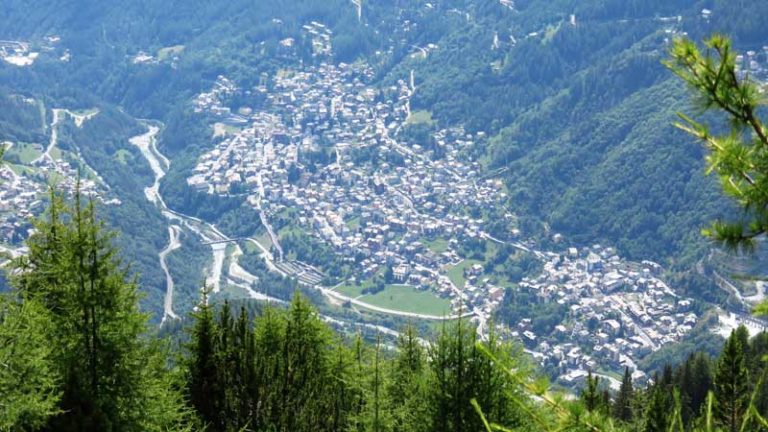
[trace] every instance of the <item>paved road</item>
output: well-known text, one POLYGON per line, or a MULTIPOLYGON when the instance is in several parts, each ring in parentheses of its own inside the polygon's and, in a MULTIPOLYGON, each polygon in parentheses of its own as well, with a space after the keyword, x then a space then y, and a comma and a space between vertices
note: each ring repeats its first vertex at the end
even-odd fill
MULTIPOLYGON (((156 136, 160 130, 158 126, 148 125, 148 132, 131 138, 129 142, 138 147, 155 175, 155 179, 152 186, 145 188, 145 195, 149 201, 156 205, 164 216, 170 220, 174 220, 197 234, 206 241, 214 241, 228 239, 225 235, 214 226, 196 218, 169 209, 165 203, 159 191, 159 183, 170 165, 170 161, 160 153, 156 146, 157 141, 156 136)), ((220 291, 227 244, 223 243, 215 243, 210 245, 212 250, 212 265, 206 283, 212 286, 214 292, 220 291)), ((177 317, 172 313, 173 295, 173 281, 168 271, 164 260, 165 256, 160 256, 161 266, 166 272, 167 279, 164 320, 167 315, 173 318, 177 317)), ((236 272, 240 279, 254 280, 257 278, 237 265, 236 272)), ((174 225, 180 230, 182 226, 174 225)))
POLYGON ((457 319, 460 317, 466 317, 473 316, 475 312, 468 312, 461 315, 439 316, 434 315, 413 313, 379 307, 347 296, 327 288, 316 286, 314 287, 318 289, 325 295, 345 302, 348 301, 352 304, 360 307, 378 312, 394 315, 429 320, 450 320, 457 319))
POLYGON ((169 254, 180 247, 179 234, 182 228, 176 225, 172 225, 168 227, 169 235, 169 244, 164 250, 159 253, 160 265, 166 275, 166 294, 164 302, 164 313, 161 324, 168 318, 176 319, 180 318, 173 312, 173 296, 174 282, 167 265, 166 259, 169 254))
POLYGON ((265 190, 260 172, 257 177, 258 184, 259 190, 259 200, 257 204, 257 209, 259 213, 261 223, 266 229, 274 247, 277 250, 278 254, 279 261, 283 261, 284 257, 283 249, 279 243, 279 240, 272 227, 269 223, 266 216, 261 203, 265 196, 265 190))
POLYGON ((73 120, 76 126, 79 128, 83 127, 84 122, 92 118, 100 112, 97 110, 85 115, 76 114, 69 110, 56 108, 52 109, 53 117, 51 125, 51 137, 48 146, 43 154, 31 162, 32 165, 44 159, 51 159, 50 153, 56 145, 58 141, 58 133, 57 126, 63 118, 63 115, 69 115, 73 120))
MULTIPOLYGON (((173 211, 166 206, 159 192, 159 181, 166 173, 159 160, 164 157, 159 153, 154 145, 159 128, 150 125, 147 133, 131 138, 131 143, 139 148, 155 174, 155 183, 144 191, 148 200, 157 205, 166 217, 177 220, 200 235, 205 241, 229 240, 227 236, 220 232, 216 227, 201 220, 173 211)), ((475 312, 467 312, 461 315, 439 316, 434 315, 413 313, 380 307, 349 297, 319 285, 308 284, 298 281, 304 285, 317 289, 327 297, 349 302, 357 306, 374 311, 393 315, 430 320, 448 320, 475 315, 475 312)), ((215 243, 211 245, 213 252, 213 266, 207 280, 215 292, 219 291, 223 264, 226 254, 226 243, 215 243)), ((247 239, 260 249, 269 270, 285 276, 289 276, 275 265, 275 257, 262 245, 254 239, 247 239)), ((282 250, 273 231, 260 207, 259 208, 262 222, 267 230, 282 260, 282 250)), ((228 274, 243 281, 258 279, 237 265, 234 274, 228 274)), ((167 291, 166 302, 172 303, 172 289, 167 291)), ((259 297, 264 295, 254 292, 249 286, 247 289, 251 295, 259 297)), ((229 279, 234 285, 246 287, 248 285, 229 279)), ((173 283, 169 278, 170 287, 173 283)), ((263 197, 263 188, 260 193, 263 197)), ((166 166, 170 163, 166 160, 166 166)))

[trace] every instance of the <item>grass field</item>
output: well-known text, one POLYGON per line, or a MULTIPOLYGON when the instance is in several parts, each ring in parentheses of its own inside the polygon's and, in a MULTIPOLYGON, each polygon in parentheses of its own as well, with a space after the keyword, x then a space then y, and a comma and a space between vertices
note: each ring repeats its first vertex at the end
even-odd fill
POLYGON ((364 283, 360 285, 341 285, 335 290, 348 297, 355 298, 362 295, 362 290, 368 286, 373 284, 364 283))
POLYGON ((465 259, 458 264, 454 266, 449 267, 446 273, 449 279, 458 287, 463 288, 466 282, 464 275, 464 270, 470 267, 475 264, 482 264, 481 261, 469 259, 465 259))
POLYGON ((407 312, 418 313, 440 316, 451 314, 450 301, 447 299, 440 298, 430 291, 421 291, 412 286, 398 285, 388 285, 385 290, 374 295, 367 295, 361 298, 360 300, 375 306, 407 312))
POLYGON ((23 165, 11 164, 6 165, 15 173, 18 175, 31 175, 35 173, 37 171, 34 169, 23 165))
POLYGON ((364 280, 360 283, 356 285, 350 284, 344 284, 338 287, 336 291, 345 295, 353 298, 362 295, 362 290, 366 288, 374 285, 374 279, 378 276, 382 276, 385 270, 384 268, 380 268, 376 274, 369 278, 364 280))
POLYGON ((427 124, 431 124, 435 121, 433 121, 431 112, 426 110, 420 110, 416 111, 413 111, 407 119, 405 124, 418 124, 423 123, 427 124))
POLYGON ((285 237, 292 234, 295 235, 304 236, 306 235, 305 231, 298 226, 290 224, 283 227, 277 231, 278 242, 285 237))
POLYGON ((242 248, 245 253, 250 254, 261 254, 261 249, 250 241, 244 241, 240 242, 242 248))
MULTIPOLYGON (((255 236, 255 240, 265 248, 268 250, 272 249, 273 244, 269 235, 266 231, 256 237, 255 236)), ((257 246, 253 245, 251 246, 255 247, 257 246)))
POLYGON ((184 51, 185 47, 184 45, 176 45, 159 49, 157 54, 158 60, 163 61, 165 60, 181 54, 184 51))
POLYGON ((56 146, 51 149, 50 155, 53 159, 58 160, 62 160, 64 155, 62 150, 57 146, 56 146))
POLYGON ((357 230, 360 226, 360 218, 361 217, 357 216, 355 217, 350 219, 345 222, 345 223, 349 229, 354 231, 357 230))
POLYGON ((448 249, 449 241, 443 238, 437 238, 433 240, 425 240, 424 243, 430 250, 437 254, 445 252, 448 249))
POLYGON ((15 143, 11 149, 7 151, 7 156, 15 155, 18 159, 21 164, 28 164, 30 163, 42 154, 41 146, 39 144, 23 143, 15 143))
POLYGON ((132 159, 131 153, 128 150, 124 149, 120 149, 115 152, 115 159, 120 163, 124 165, 125 165, 129 162, 128 161, 132 159))

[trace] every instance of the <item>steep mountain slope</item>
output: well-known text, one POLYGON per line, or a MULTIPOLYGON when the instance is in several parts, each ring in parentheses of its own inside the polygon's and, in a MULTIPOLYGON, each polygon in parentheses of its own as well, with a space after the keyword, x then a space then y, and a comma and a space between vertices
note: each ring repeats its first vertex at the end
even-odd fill
MULTIPOLYGON (((519 216, 524 234, 545 243, 558 231, 574 244, 607 243, 633 258, 653 258, 687 271, 707 247, 698 234, 702 222, 728 210, 712 181, 702 175, 702 150, 671 127, 675 111, 688 109, 686 91, 661 64, 669 39, 684 32, 695 38, 720 30, 733 34, 740 49, 760 48, 768 33, 762 23, 768 12, 765 2, 710 0, 580 0, 519 0, 514 2, 483 0, 399 1, 363 1, 360 18, 351 1, 286 0, 265 2, 238 0, 232 2, 131 0, 61 2, 52 0, 7 0, 0 11, 0 39, 27 41, 42 54, 30 68, 0 63, 0 82, 5 86, 2 95, 20 95, 44 102, 49 122, 51 106, 78 109, 100 108, 102 114, 72 135, 86 162, 104 175, 126 204, 119 209, 110 209, 111 222, 126 233, 126 246, 147 284, 160 293, 164 280, 154 261, 167 242, 162 214, 146 202, 142 189, 151 183, 151 171, 127 139, 140 131, 135 118, 152 118, 165 124, 158 147, 173 160, 161 188, 171 207, 224 225, 231 235, 251 234, 261 228, 256 216, 238 201, 202 196, 187 188, 185 180, 199 155, 211 146, 210 130, 192 113, 191 98, 210 87, 219 75, 226 75, 248 90, 288 65, 365 60, 376 69, 376 85, 385 88, 413 74, 416 89, 411 109, 428 111, 440 127, 463 125, 470 132, 484 132, 490 142, 482 159, 486 169, 503 168, 510 209, 519 216), (302 32, 302 26, 314 20, 332 29, 333 58, 313 57, 311 42, 302 32), (130 163, 115 164, 118 153, 130 163), (151 55, 150 63, 136 60, 151 55)), ((43 142, 47 131, 26 125, 34 112, 0 109, 0 140, 43 142)), ((203 274, 190 272, 183 287, 191 297, 203 274)), ((190 256, 204 249, 199 243, 178 252, 190 256)), ((157 305, 161 296, 155 292, 147 302, 157 305)))

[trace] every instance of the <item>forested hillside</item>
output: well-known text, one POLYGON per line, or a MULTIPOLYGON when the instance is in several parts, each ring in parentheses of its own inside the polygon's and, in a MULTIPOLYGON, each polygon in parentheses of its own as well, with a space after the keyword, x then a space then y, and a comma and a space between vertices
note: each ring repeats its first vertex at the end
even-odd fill
MULTIPOLYGON (((246 84, 257 83, 262 72, 271 73, 293 60, 281 50, 279 40, 296 36, 302 24, 315 19, 331 27, 337 62, 365 58, 376 66, 383 85, 405 77, 413 68, 417 86, 413 108, 428 110, 442 126, 460 125, 489 134, 488 167, 508 167, 505 177, 510 193, 509 205, 522 219, 528 235, 544 235, 544 226, 567 235, 576 243, 604 242, 618 246, 631 257, 678 261, 702 249, 695 236, 701 222, 724 208, 712 197, 710 183, 699 176, 701 152, 671 131, 673 112, 684 105, 679 84, 672 83, 660 64, 670 30, 698 36, 715 30, 731 31, 739 42, 750 48, 765 32, 752 22, 763 13, 761 4, 745 3, 743 8, 729 7, 723 2, 692 1, 658 2, 628 2, 518 1, 511 7, 494 2, 371 2, 364 5, 360 22, 349 2, 197 2, 119 1, 66 3, 37 0, 31 9, 28 2, 8 2, 0 13, 4 38, 30 40, 57 34, 72 56, 65 64, 49 56, 40 58, 32 68, 0 67, 0 77, 10 93, 45 97, 48 104, 82 109, 100 105, 121 106, 134 117, 158 119, 167 124, 161 144, 171 156, 178 155, 177 174, 189 169, 185 163, 209 145, 188 112, 188 100, 222 73, 246 84), (173 46, 184 46, 177 61, 166 61, 147 67, 131 63, 137 51, 152 53, 173 46), (434 45, 422 59, 415 47, 434 45), (713 12, 707 21, 699 13, 706 6, 713 12), (635 175, 641 157, 643 177, 635 175)), ((185 195, 177 181, 166 181, 173 196, 185 195)), ((298 46, 299 56, 311 61, 306 47, 298 46)), ((8 134, 16 127, 9 121, 8 134)))
POLYGON ((148 329, 147 315, 138 312, 138 289, 119 262, 108 233, 102 228, 92 205, 86 205, 77 194, 71 204, 54 192, 46 216, 35 222, 39 232, 29 239, 30 255, 15 261, 14 291, 0 297, 0 426, 3 430, 120 431, 198 430, 219 431, 475 431, 479 430, 662 431, 766 430, 765 363, 760 360, 768 351, 765 333, 752 338, 743 326, 732 333, 716 361, 699 352, 675 369, 669 365, 645 388, 635 386, 628 368, 618 390, 611 390, 590 372, 578 400, 568 400, 546 384, 518 346, 500 342, 492 332, 487 340, 478 340, 474 326, 462 320, 442 327, 434 340, 422 340, 412 326, 404 328, 392 344, 379 336, 374 343, 333 333, 309 303, 299 295, 284 310, 244 303, 237 313, 229 303, 212 307, 204 294, 185 332, 171 335, 184 342, 172 356, 165 342, 148 329))
MULTIPOLYGON (((764 23, 768 8, 763 2, 712 0, 562 0, 320 1, 316 0, 232 1, 89 0, 73 2, 8 0, 0 11, 0 43, 40 55, 0 61, 0 144, 11 142, 6 158, 15 175, 28 175, 41 187, 50 179, 61 183, 81 177, 93 187, 88 193, 107 225, 118 230, 114 242, 143 295, 140 305, 166 332, 184 326, 199 300, 201 284, 209 283, 214 301, 248 298, 285 302, 297 291, 308 292, 321 315, 347 329, 399 327, 411 317, 466 312, 466 305, 448 298, 469 282, 495 285, 494 308, 470 307, 483 334, 495 319, 514 326, 523 319, 533 320, 540 339, 555 334, 557 323, 581 325, 566 304, 517 293, 520 282, 541 272, 546 260, 575 247, 586 261, 596 243, 605 249, 605 260, 654 261, 654 276, 669 283, 671 295, 658 296, 675 303, 695 301, 673 312, 702 318, 713 303, 743 314, 746 296, 759 299, 761 293, 730 291, 715 282, 713 271, 730 268, 700 233, 707 222, 737 211, 719 192, 716 179, 704 175, 706 152, 694 139, 672 127, 677 111, 691 112, 687 90, 662 64, 675 38, 686 35, 697 40, 719 30, 732 35, 737 51, 762 50, 768 35, 764 23), (293 165, 276 163, 276 170, 291 172, 289 186, 308 190, 319 167, 343 166, 336 143, 302 128, 315 122, 292 115, 306 93, 333 94, 328 88, 279 92, 279 80, 312 70, 330 70, 323 79, 351 70, 341 89, 353 89, 372 109, 355 112, 357 122, 370 120, 391 99, 394 110, 376 121, 377 143, 342 155, 360 165, 404 167, 403 154, 381 148, 392 135, 403 143, 401 152, 434 161, 447 160, 442 140, 473 145, 456 153, 467 163, 460 176, 475 188, 489 181, 499 202, 444 203, 428 207, 480 227, 470 240, 426 235, 416 241, 429 262, 445 261, 435 271, 423 270, 413 276, 433 278, 433 286, 411 292, 430 313, 388 309, 411 301, 395 297, 395 262, 384 257, 385 267, 357 273, 353 269, 376 251, 340 251, 298 225, 322 225, 295 208, 284 208, 285 194, 264 190, 262 174, 237 177, 238 187, 211 194, 189 182, 205 158, 263 109, 269 128, 282 121, 296 135, 279 139, 308 145, 293 165), (216 107, 232 116, 213 114, 197 104, 228 82, 235 88, 216 107), (360 311, 352 301, 377 295, 378 310, 360 311), (318 53, 314 34, 321 27, 331 49, 318 53), (244 185, 261 185, 261 200, 250 200, 244 185), (288 109, 276 115, 266 109, 278 98, 288 109), (45 165, 48 159, 66 162, 68 171, 45 165), (450 286, 438 296, 427 292, 439 284, 450 286), (295 273, 273 266, 284 259, 295 273), (278 204, 268 212, 263 209, 267 197, 278 204), (399 124, 394 111, 408 112, 399 124)), ((718 352, 721 339, 693 320, 666 341, 683 342, 686 351, 718 352)), ((657 355, 642 354, 648 371, 659 369, 666 359, 680 360, 684 351, 667 346, 657 355)), ((28 221, 11 218, 7 243, 19 248, 31 233, 28 221)), ((393 245, 423 226, 406 225, 381 236, 393 245)), ((328 178, 329 186, 375 183, 359 172, 350 177, 328 178)), ((358 217, 341 221, 339 231, 373 231, 358 217)), ((426 339, 441 334, 434 322, 425 319, 415 323, 426 339)), ((708 116, 716 131, 729 125, 715 113, 708 116)), ((280 423, 291 420, 257 415, 251 421, 280 423)), ((39 213, 51 203, 42 197, 30 213, 39 213)), ((364 212, 372 224, 383 220, 378 211, 364 212)), ((359 145, 364 137, 354 136, 343 139, 359 145)), ((746 273, 744 285, 756 285, 746 273)))
POLYGON ((120 105, 135 117, 160 119, 168 124, 162 144, 171 153, 197 154, 206 145, 186 112, 186 101, 221 73, 247 83, 257 83, 261 72, 272 72, 291 59, 281 54, 279 40, 296 35, 301 24, 315 19, 333 28, 336 60, 373 59, 384 84, 405 77, 413 68, 417 85, 413 107, 428 110, 442 126, 460 125, 489 134, 488 167, 508 167, 506 179, 510 192, 510 207, 522 217, 530 234, 543 234, 545 226, 568 235, 575 243, 603 242, 616 245, 632 257, 677 261, 703 250, 695 235, 702 221, 726 208, 713 197, 710 183, 699 176, 701 152, 671 129, 674 112, 685 106, 680 84, 673 82, 660 64, 666 44, 674 33, 687 32, 694 37, 720 30, 730 32, 744 49, 753 48, 765 32, 752 22, 764 12, 759 2, 731 8, 723 2, 692 1, 658 2, 515 2, 513 9, 494 2, 444 2, 434 5, 404 2, 365 4, 361 23, 350 3, 302 2, 255 4, 243 2, 155 2, 150 0, 68 5, 39 1, 31 13, 26 2, 10 3, 3 10, 3 36, 28 39, 54 34, 61 35, 73 57, 66 65, 42 59, 29 69, 0 67, 0 77, 17 92, 43 95, 67 106, 120 105), (130 58, 138 51, 155 52, 161 48, 184 45, 178 63, 163 62, 147 68, 131 64, 130 58), (415 48, 435 45, 423 59, 415 48), (713 10, 710 19, 701 17, 703 7, 713 10), (644 176, 634 175, 641 157, 644 176), (638 197, 629 202, 618 195, 638 197), (691 228, 681 230, 672 228, 683 224, 691 228), (568 23, 573 13, 576 26, 568 23))

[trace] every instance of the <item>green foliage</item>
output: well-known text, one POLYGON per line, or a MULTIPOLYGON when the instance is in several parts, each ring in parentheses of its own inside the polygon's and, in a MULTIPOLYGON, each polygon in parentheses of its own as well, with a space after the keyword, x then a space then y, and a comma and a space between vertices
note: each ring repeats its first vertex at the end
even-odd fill
POLYGON ((673 401, 668 384, 663 382, 658 382, 649 390, 651 395, 649 404, 646 413, 644 432, 663 432, 667 431, 671 423, 671 418, 669 408, 673 401))
POLYGON ((744 347, 735 330, 728 339, 717 363, 717 367, 714 379, 714 394, 715 398, 714 413, 714 421, 726 431, 734 432, 739 431, 748 408, 749 386, 747 369, 745 364, 744 347))
POLYGON ((96 218, 93 204, 84 205, 78 192, 73 205, 67 205, 59 194, 51 189, 49 209, 46 216, 35 222, 36 233, 28 239, 29 254, 15 262, 17 274, 13 282, 16 291, 27 301, 39 302, 45 310, 51 326, 46 336, 55 343, 50 345, 53 369, 60 378, 57 389, 61 394, 56 415, 48 419, 48 427, 57 430, 110 430, 118 424, 121 430, 136 431, 175 429, 183 428, 184 409, 179 395, 169 384, 165 352, 160 344, 144 338, 147 329, 147 316, 138 311, 138 291, 117 258, 117 252, 111 244, 112 234, 106 232, 96 218))
POLYGON ((624 422, 631 422, 633 418, 632 401, 634 397, 634 391, 631 374, 628 367, 626 367, 622 380, 621 385, 613 405, 613 416, 617 419, 624 422))
POLYGON ((17 302, 8 295, 1 295, 0 300, 0 396, 0 430, 32 430, 43 426, 49 417, 59 413, 58 404, 61 395, 59 388, 60 377, 52 362, 52 348, 47 337, 52 329, 47 312, 41 305, 34 301, 17 302))
MULTIPOLYGON (((768 130, 764 126, 759 112, 765 101, 761 95, 758 84, 746 77, 740 77, 736 67, 736 55, 728 38, 721 35, 715 35, 705 41, 706 52, 702 52, 695 43, 687 39, 676 40, 671 51, 671 59, 665 63, 693 90, 697 104, 702 111, 715 110, 725 114, 730 126, 730 132, 721 134, 711 132, 710 127, 696 121, 686 115, 680 114, 682 121, 677 126, 702 142, 708 151, 707 160, 707 172, 716 174, 725 193, 736 201, 743 210, 739 220, 729 222, 717 220, 703 233, 731 250, 753 251, 755 244, 755 239, 768 231, 768 130)), ((761 306, 755 312, 762 313, 765 306, 761 306)))
POLYGON ((684 115, 680 115, 683 122, 676 125, 703 142, 710 153, 707 157, 708 173, 716 173, 726 194, 735 199, 744 210, 743 219, 731 223, 717 221, 704 233, 730 248, 750 250, 754 247, 754 238, 768 230, 768 145, 768 133, 758 116, 758 110, 762 102, 756 83, 748 79, 740 79, 736 67, 736 55, 732 50, 730 40, 720 35, 714 35, 705 42, 707 50, 703 54, 691 40, 680 39, 675 42, 667 65, 695 91, 697 105, 704 111, 715 109, 727 114, 731 129, 729 133, 722 135, 713 134, 708 127, 684 115))
POLYGON ((397 353, 391 366, 391 378, 388 383, 386 390, 392 409, 392 430, 404 430, 417 432, 428 430, 428 425, 424 420, 427 415, 427 406, 423 402, 427 394, 427 382, 425 378, 428 365, 425 351, 422 346, 415 329, 409 324, 397 339, 397 353))
POLYGON ((513 287, 506 290, 501 306, 495 313, 497 319, 501 322, 509 324, 514 324, 525 318, 530 318, 532 321, 532 328, 535 333, 540 334, 547 335, 551 334, 555 326, 559 324, 567 313, 567 306, 555 302, 549 303, 538 303, 533 295, 529 293, 520 291, 517 287, 513 287))

